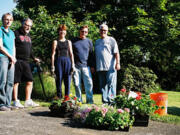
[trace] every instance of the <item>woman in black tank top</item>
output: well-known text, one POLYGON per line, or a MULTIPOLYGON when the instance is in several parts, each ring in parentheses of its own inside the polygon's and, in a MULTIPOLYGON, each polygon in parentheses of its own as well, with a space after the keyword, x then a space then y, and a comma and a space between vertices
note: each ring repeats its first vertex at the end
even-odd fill
POLYGON ((56 75, 56 82, 57 96, 60 98, 62 98, 62 80, 64 80, 65 90, 65 98, 67 98, 68 97, 70 92, 71 76, 71 72, 74 71, 74 58, 72 49, 72 45, 71 41, 67 40, 66 41, 65 35, 66 37, 66 30, 67 28, 65 24, 59 26, 58 31, 59 36, 58 40, 54 40, 52 46, 52 50, 51 67, 51 72, 56 75))

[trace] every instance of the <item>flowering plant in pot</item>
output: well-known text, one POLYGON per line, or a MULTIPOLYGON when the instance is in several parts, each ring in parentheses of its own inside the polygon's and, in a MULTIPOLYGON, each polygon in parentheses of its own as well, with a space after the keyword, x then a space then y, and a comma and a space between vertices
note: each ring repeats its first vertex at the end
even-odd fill
POLYGON ((131 114, 134 115, 134 114, 149 115, 153 113, 157 108, 158 107, 153 105, 156 103, 152 100, 151 100, 149 95, 141 94, 143 93, 137 92, 128 91, 125 89, 121 89, 120 93, 114 100, 114 106, 117 108, 129 108, 131 110, 131 114))
POLYGON ((94 105, 93 106, 89 108, 89 107, 75 113, 73 118, 83 123, 88 127, 99 129, 117 130, 125 130, 130 129, 128 128, 132 126, 134 120, 130 118, 130 111, 128 108, 122 109, 117 109, 111 106, 112 107, 104 106, 99 107, 94 105))
POLYGON ((71 96, 65 96, 64 99, 57 99, 53 100, 49 108, 51 112, 52 115, 62 117, 67 117, 72 116, 75 111, 79 109, 78 108, 81 106, 81 102, 79 102, 78 98, 74 96, 70 95, 71 96))
POLYGON ((148 125, 149 117, 150 114, 154 113, 154 112, 158 107, 153 104, 156 103, 152 100, 151 100, 149 95, 141 94, 143 93, 137 92, 128 91, 125 89, 121 89, 120 94, 114 100, 114 106, 117 108, 129 108, 131 111, 131 116, 135 118, 135 123, 139 120, 146 121, 144 125, 146 126, 148 125))

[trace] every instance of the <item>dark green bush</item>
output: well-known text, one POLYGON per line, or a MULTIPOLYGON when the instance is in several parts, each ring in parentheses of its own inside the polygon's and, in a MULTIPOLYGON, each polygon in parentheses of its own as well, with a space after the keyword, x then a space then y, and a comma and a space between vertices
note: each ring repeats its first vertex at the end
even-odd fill
POLYGON ((147 94, 158 90, 158 87, 156 83, 155 82, 157 78, 153 71, 148 68, 142 67, 137 67, 130 64, 129 63, 127 67, 123 69, 118 72, 118 89, 122 88, 126 88, 127 90, 136 91, 142 92, 147 94))

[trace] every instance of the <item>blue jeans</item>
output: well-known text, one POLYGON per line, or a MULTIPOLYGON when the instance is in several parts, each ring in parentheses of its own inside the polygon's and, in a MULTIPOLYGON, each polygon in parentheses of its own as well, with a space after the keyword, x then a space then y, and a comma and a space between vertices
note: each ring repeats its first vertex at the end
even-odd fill
POLYGON ((0 107, 3 106, 10 106, 12 98, 12 94, 14 82, 14 65, 9 69, 8 70, 9 63, 10 63, 8 58, 6 57, 1 56, 0 59, 0 107))
POLYGON ((92 77, 90 69, 90 67, 84 67, 80 68, 75 68, 74 74, 73 75, 73 79, 75 87, 76 93, 76 97, 78 97, 82 103, 82 89, 81 84, 82 86, 81 80, 83 80, 86 94, 86 103, 88 103, 92 104, 93 102, 93 84, 92 77))
POLYGON ((111 70, 107 71, 98 71, 99 82, 99 86, 102 93, 102 102, 104 103, 108 103, 108 104, 113 102, 113 100, 116 96, 116 91, 117 75, 117 71, 115 70, 111 70))

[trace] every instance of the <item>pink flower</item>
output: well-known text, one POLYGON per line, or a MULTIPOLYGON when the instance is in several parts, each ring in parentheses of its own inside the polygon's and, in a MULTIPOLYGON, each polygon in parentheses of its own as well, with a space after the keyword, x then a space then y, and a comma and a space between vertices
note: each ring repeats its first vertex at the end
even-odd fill
POLYGON ((126 89, 121 89, 121 92, 126 92, 126 89))
POLYGON ((129 113, 130 111, 130 109, 128 108, 124 108, 124 112, 125 111, 129 113))
POLYGON ((121 109, 117 109, 118 114, 119 113, 123 113, 125 111, 121 109))
POLYGON ((99 111, 100 110, 98 106, 94 105, 92 105, 92 109, 96 109, 94 110, 99 111))
POLYGON ((102 109, 102 115, 105 116, 105 115, 108 111, 108 109, 104 107, 102 109))
POLYGON ((81 113, 81 117, 80 115, 81 119, 85 119, 86 118, 86 114, 85 113, 81 113))
POLYGON ((87 108, 82 112, 87 113, 89 113, 91 110, 91 108, 87 108))

